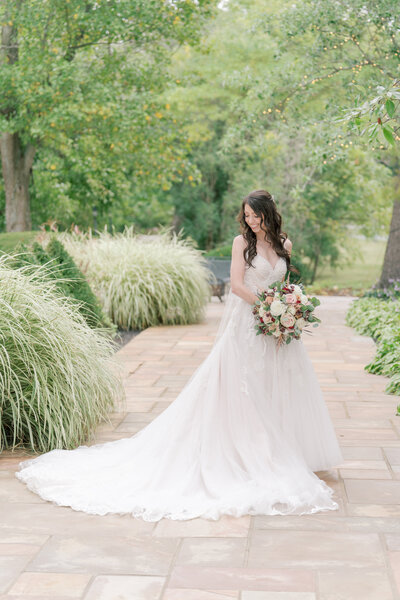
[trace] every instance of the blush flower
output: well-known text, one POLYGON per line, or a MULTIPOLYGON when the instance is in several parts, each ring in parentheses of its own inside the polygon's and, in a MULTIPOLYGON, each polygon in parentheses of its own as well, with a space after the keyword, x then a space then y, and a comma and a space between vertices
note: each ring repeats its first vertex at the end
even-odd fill
POLYGON ((293 316, 289 313, 285 313, 280 317, 280 321, 283 326, 287 328, 293 327, 295 323, 295 320, 293 316))
POLYGON ((285 297, 286 303, 291 304, 295 304, 297 301, 297 296, 293 293, 289 293, 285 295, 285 297))

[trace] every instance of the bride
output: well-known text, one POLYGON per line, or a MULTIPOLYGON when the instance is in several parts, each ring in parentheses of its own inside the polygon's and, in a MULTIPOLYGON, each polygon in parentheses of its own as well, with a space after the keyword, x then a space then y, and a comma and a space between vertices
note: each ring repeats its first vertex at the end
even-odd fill
POLYGON ((22 462, 16 476, 42 498, 73 509, 99 515, 110 513, 128 514, 149 521, 157 521, 163 518, 182 520, 200 517, 216 520, 221 516, 307 514, 339 508, 332 489, 313 472, 337 466, 343 459, 311 362, 300 340, 278 348, 273 337, 256 336, 252 308, 256 292, 283 278, 290 267, 291 242, 281 230, 281 219, 271 195, 264 190, 251 192, 244 200, 239 215, 242 234, 234 238, 232 252, 231 287, 215 342, 210 353, 169 407, 141 431, 129 438, 91 446, 81 446, 74 450, 54 450, 36 458, 22 462))

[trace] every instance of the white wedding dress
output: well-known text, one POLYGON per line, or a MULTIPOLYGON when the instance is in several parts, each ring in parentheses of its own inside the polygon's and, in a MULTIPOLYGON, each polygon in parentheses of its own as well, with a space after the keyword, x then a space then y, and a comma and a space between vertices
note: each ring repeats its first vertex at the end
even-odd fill
MULTIPOLYGON (((21 463, 17 477, 42 498, 73 509, 99 515, 109 513, 130 514, 148 521, 156 521, 164 517, 179 520, 201 517, 215 520, 224 514, 236 516, 247 515, 303 514, 338 509, 333 490, 312 472, 329 469, 344 460, 310 360, 301 341, 294 341, 277 349, 274 338, 256 335, 251 306, 230 291, 216 340, 210 353, 169 407, 141 431, 129 438, 92 446, 81 446, 74 450, 55 450, 21 463)), ((246 269, 244 283, 255 292, 282 278, 286 272, 286 262, 280 257, 274 268, 262 255, 255 255, 254 267, 246 269)))

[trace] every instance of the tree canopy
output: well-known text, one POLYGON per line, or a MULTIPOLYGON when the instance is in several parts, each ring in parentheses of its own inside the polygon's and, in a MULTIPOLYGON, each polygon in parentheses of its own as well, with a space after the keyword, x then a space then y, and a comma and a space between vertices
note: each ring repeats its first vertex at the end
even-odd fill
POLYGON ((5 0, 1 6, 2 42, 0 60, 0 86, 3 91, 0 100, 1 149, 6 206, 6 222, 8 230, 30 228, 31 214, 28 194, 31 187, 34 205, 34 220, 45 217, 40 207, 45 203, 59 216, 64 214, 65 223, 76 211, 82 220, 88 206, 95 205, 104 212, 113 200, 129 196, 131 188, 141 189, 144 195, 155 186, 168 186, 172 177, 181 177, 187 168, 184 144, 168 105, 160 102, 159 94, 170 81, 167 66, 172 53, 183 43, 197 44, 204 24, 211 15, 215 2, 211 0, 178 0, 171 3, 160 0, 111 0, 107 1, 67 0, 62 3, 55 0, 5 0))

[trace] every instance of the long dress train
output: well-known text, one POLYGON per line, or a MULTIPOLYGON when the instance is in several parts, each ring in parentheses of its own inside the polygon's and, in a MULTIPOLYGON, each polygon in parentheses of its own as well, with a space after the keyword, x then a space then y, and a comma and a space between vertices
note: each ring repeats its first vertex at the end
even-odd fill
MULTIPOLYGON (((301 341, 294 341, 277 349, 273 338, 255 335, 251 306, 230 291, 213 348, 170 406, 147 426, 132 437, 89 447, 81 446, 74 450, 55 450, 21 463, 16 476, 32 490, 46 500, 92 514, 127 513, 148 521, 157 521, 163 517, 178 520, 200 517, 217 520, 223 514, 238 516, 244 515, 307 514, 339 508, 332 489, 312 472, 328 469, 342 462, 343 457, 310 360, 301 341)), ((252 267, 246 269, 244 283, 253 291, 264 288, 285 275, 286 263, 281 257, 274 267, 262 255, 256 255, 252 267)))

